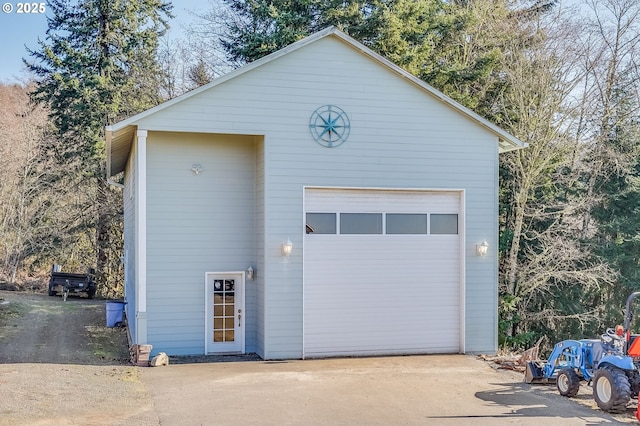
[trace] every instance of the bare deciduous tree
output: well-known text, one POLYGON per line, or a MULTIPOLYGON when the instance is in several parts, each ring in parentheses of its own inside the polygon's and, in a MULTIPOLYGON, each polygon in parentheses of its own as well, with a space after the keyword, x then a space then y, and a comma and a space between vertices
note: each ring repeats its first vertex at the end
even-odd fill
POLYGON ((43 177, 47 172, 48 162, 43 143, 48 123, 46 110, 30 102, 26 88, 19 85, 0 85, 0 102, 3 106, 0 116, 0 253, 2 261, 0 269, 5 277, 11 282, 15 282, 19 271, 27 257, 38 252, 42 246, 38 236, 47 226, 45 216, 54 195, 47 191, 48 181, 43 177))

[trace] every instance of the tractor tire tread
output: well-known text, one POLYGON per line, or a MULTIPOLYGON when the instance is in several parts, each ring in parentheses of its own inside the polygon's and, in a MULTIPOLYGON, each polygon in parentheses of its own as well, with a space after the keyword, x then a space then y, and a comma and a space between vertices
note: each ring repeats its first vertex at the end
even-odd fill
POLYGON ((573 369, 562 369, 558 374, 557 381, 555 382, 559 383, 562 379, 561 375, 566 376, 567 383, 567 389, 563 391, 558 385, 558 390, 562 396, 568 397, 570 398, 575 396, 578 394, 580 387, 580 378, 577 374, 573 369))
POLYGON ((598 370, 594 377, 593 389, 594 391, 594 398, 598 406, 604 411, 611 413, 625 413, 627 405, 631 398, 631 390, 628 378, 623 371, 614 367, 605 366, 598 370), (598 382, 603 375, 608 381, 609 379, 612 390, 611 400, 606 402, 601 400, 598 395, 597 388, 598 382))

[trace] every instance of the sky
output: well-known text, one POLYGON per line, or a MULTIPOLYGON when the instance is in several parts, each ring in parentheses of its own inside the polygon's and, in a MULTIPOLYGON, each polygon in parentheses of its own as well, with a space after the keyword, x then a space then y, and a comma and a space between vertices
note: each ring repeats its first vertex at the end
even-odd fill
MULTIPOLYGON (((46 38, 47 21, 46 16, 46 3, 43 1, 44 13, 39 10, 30 10, 31 13, 25 13, 27 5, 31 6, 34 2, 24 3, 13 0, 0 0, 1 7, 0 16, 0 82, 13 83, 26 81, 28 75, 21 59, 27 56, 26 46, 32 49, 38 49, 37 40, 46 38), (21 6, 23 13, 18 13, 21 6)), ((173 10, 174 18, 170 22, 171 28, 170 37, 181 37, 184 29, 194 18, 188 11, 203 11, 209 9, 209 0, 185 0, 181 1, 173 1, 174 6, 173 10)))

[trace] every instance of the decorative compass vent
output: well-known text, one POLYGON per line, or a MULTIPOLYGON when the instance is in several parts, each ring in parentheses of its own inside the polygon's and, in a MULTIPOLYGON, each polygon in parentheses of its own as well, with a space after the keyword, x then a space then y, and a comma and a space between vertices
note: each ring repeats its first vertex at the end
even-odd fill
POLYGON ((334 105, 326 105, 320 107, 313 112, 310 119, 309 125, 311 133, 315 140, 321 145, 330 148, 337 147, 346 141, 350 132, 350 122, 346 113, 340 108, 334 105))

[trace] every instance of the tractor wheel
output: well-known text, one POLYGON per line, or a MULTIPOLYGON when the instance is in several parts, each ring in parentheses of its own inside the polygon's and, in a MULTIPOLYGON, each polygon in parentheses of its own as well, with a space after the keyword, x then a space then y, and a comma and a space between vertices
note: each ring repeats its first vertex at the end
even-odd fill
POLYGON ((580 379, 577 374, 573 369, 563 369, 558 372, 556 383, 559 392, 561 396, 570 397, 574 397, 578 393, 580 386, 580 379))
POLYGON ((629 381, 624 371, 614 367, 606 366, 596 370, 593 381, 593 392, 595 401, 601 410, 612 413, 622 413, 626 411, 626 407, 631 398, 631 391, 629 381))

